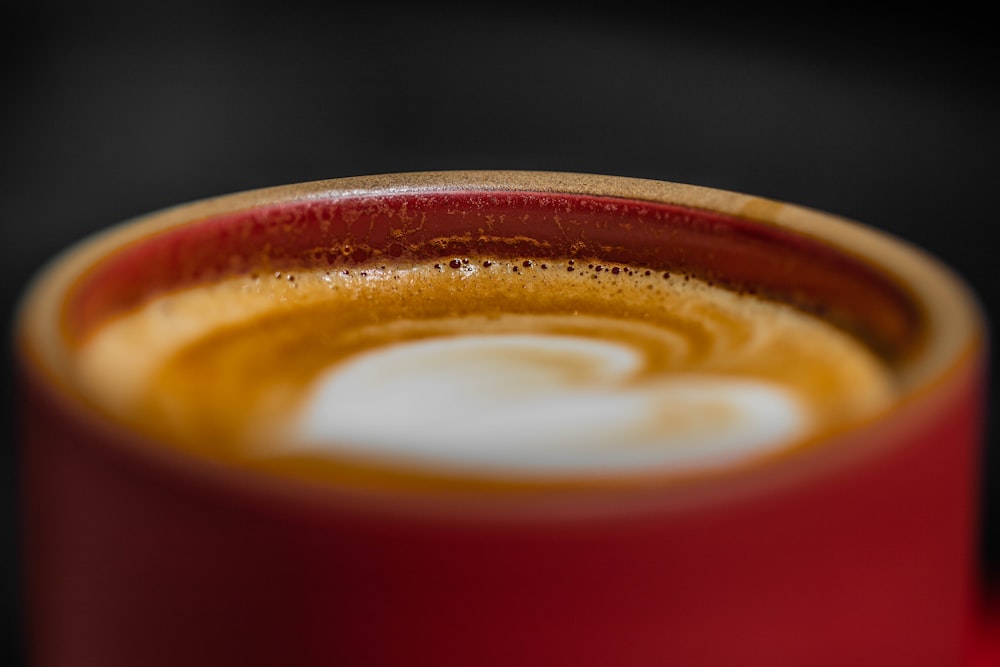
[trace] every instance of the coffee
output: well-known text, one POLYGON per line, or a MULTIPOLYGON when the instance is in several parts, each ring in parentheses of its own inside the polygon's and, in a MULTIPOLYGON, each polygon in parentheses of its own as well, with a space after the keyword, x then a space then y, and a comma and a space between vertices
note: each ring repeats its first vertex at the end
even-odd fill
POLYGON ((895 396, 894 380, 886 362, 832 324, 788 306, 717 286, 693 276, 588 258, 532 258, 489 255, 359 264, 344 268, 316 265, 265 273, 263 267, 159 296, 102 326, 77 352, 78 381, 111 415, 162 441, 217 460, 347 482, 363 467, 513 477, 594 477, 641 472, 680 476, 761 460, 882 410, 895 396))
POLYGON ((805 234, 714 212, 651 201, 573 194, 574 182, 565 194, 471 190, 437 191, 431 174, 428 190, 344 191, 329 200, 305 198, 240 209, 181 209, 109 234, 90 251, 102 259, 91 265, 82 251, 80 277, 68 285, 61 327, 66 339, 51 345, 76 390, 100 412, 168 446, 223 463, 341 484, 424 486, 621 481, 647 476, 680 480, 766 462, 875 415, 892 404, 912 369, 908 359, 921 347, 919 313, 903 289, 871 265, 805 234))

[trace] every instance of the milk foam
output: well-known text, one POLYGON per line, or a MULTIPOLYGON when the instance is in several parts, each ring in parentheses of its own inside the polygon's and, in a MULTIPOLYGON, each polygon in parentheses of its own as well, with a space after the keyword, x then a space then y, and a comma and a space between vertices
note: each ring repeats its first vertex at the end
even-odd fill
POLYGON ((766 381, 696 374, 643 378, 638 373, 645 365, 641 352, 616 342, 574 336, 509 334, 448 337, 402 343, 358 355, 319 376, 294 424, 295 437, 285 442, 315 454, 386 456, 438 465, 481 466, 527 473, 534 471, 601 471, 668 465, 674 469, 694 468, 755 456, 780 448, 805 431, 809 422, 803 405, 788 391, 766 381))

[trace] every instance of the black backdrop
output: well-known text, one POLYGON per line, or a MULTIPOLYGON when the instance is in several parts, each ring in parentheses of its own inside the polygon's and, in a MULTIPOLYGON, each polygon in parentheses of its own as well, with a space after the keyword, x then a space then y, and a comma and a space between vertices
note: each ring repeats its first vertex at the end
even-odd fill
MULTIPOLYGON (((797 15, 753 15, 719 6, 654 11, 622 3, 591 13, 554 5, 484 9, 429 5, 348 12, 333 2, 327 10, 292 0, 279 4, 206 2, 83 9, 76 3, 9 1, 0 14, 3 89, 0 116, 2 312, 6 322, 29 274, 56 251, 100 227, 182 201, 262 186, 357 174, 425 169, 498 168, 582 171, 673 180, 753 193, 825 210, 874 225, 934 251, 968 279, 991 314, 998 303, 992 191, 1000 147, 998 65, 987 18, 948 7, 957 20, 913 14, 851 15, 841 6, 797 15)), ((1 610, 6 618, 0 664, 21 662, 16 510, 16 447, 0 448, 1 610)), ((991 425, 985 470, 983 563, 994 573, 1000 560, 1000 457, 991 425)), ((9 354, 3 357, 3 436, 12 443, 15 412, 9 354)))

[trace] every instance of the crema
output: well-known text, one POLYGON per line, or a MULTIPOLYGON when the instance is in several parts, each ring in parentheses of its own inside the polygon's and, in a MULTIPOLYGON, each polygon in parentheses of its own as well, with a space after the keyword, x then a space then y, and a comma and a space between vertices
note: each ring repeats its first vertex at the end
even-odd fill
POLYGON ((74 359, 74 376, 105 412, 156 439, 190 453, 231 464, 338 482, 380 483, 399 474, 516 479, 597 478, 650 473, 678 477, 746 465, 807 446, 815 437, 874 416, 894 399, 897 390, 889 366, 858 340, 825 320, 786 305, 680 273, 582 258, 460 256, 334 268, 313 266, 281 271, 251 271, 165 293, 107 322, 86 341, 74 359))

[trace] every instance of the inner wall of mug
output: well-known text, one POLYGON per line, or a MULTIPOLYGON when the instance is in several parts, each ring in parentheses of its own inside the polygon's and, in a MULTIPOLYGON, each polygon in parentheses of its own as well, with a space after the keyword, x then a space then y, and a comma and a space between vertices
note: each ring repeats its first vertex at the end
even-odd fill
POLYGON ((484 193, 459 191, 417 195, 400 193, 339 197, 331 200, 282 203, 197 221, 156 235, 121 250, 90 269, 68 292, 61 325, 70 347, 77 345, 106 322, 166 292, 239 275, 318 269, 337 271, 400 261, 448 260, 467 256, 590 260, 694 277, 763 298, 778 300, 827 318, 856 335, 897 368, 912 360, 928 332, 925 312, 905 287, 878 267, 824 243, 776 226, 766 226, 725 214, 669 204, 582 195, 527 192, 484 193))
POLYGON ((769 299, 775 299, 822 316, 862 340, 891 365, 907 397, 947 374, 977 343, 975 305, 960 282, 934 260, 892 238, 824 214, 756 198, 697 187, 630 179, 559 174, 477 172, 394 175, 311 183, 240 194, 180 207, 112 230, 74 250, 39 278, 22 319, 23 340, 42 367, 72 394, 78 393, 67 371, 72 351, 106 322, 165 292, 255 271, 284 272, 309 268, 336 270, 404 260, 443 260, 465 256, 591 259, 701 279, 769 299))

